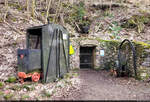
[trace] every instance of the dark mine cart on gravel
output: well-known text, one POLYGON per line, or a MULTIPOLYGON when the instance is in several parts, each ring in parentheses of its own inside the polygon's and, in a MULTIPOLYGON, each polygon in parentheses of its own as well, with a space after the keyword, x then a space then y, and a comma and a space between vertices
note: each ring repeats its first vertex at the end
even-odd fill
POLYGON ((25 49, 18 49, 18 71, 28 73, 33 71, 34 70, 41 70, 42 76, 42 82, 44 82, 44 83, 53 81, 57 78, 63 77, 63 75, 69 71, 69 35, 67 31, 63 26, 55 24, 50 24, 52 23, 44 25, 32 27, 28 29, 27 30, 27 48, 25 49))

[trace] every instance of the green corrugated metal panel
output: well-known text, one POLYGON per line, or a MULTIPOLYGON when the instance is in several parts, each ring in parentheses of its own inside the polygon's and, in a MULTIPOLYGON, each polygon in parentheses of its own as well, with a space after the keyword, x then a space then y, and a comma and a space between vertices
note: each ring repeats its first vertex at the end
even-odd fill
POLYGON ((44 82, 49 82, 55 80, 57 77, 62 76, 67 72, 68 64, 68 49, 69 51, 68 44, 69 44, 68 41, 68 34, 67 32, 62 26, 54 24, 50 24, 48 25, 44 27, 43 26, 42 33, 42 39, 45 39, 42 42, 42 46, 45 46, 41 48, 43 48, 43 66, 44 78, 44 82), (63 42, 62 44, 63 40, 63 34, 64 36, 64 43, 63 42), (64 44, 64 48, 63 49, 63 44, 64 44), (50 37, 47 37, 48 36, 50 37))
POLYGON ((46 75, 45 77, 46 74, 46 70, 48 65, 48 61, 49 55, 48 57, 49 53, 50 50, 49 49, 52 39, 50 35, 51 34, 53 33, 52 29, 50 29, 51 27, 51 25, 45 25, 47 26, 43 26, 42 31, 42 59, 43 57, 42 61, 43 65, 42 64, 43 68, 42 66, 43 74, 44 75, 43 78, 44 78, 43 81, 46 82, 46 75))

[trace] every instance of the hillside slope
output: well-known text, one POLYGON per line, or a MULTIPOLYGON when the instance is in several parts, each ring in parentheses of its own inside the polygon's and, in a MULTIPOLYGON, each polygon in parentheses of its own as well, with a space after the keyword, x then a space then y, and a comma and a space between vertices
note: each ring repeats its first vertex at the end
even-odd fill
MULTIPOLYGON (((89 17, 91 19, 89 36, 93 36, 93 33, 96 37, 100 37, 102 39, 109 39, 122 40, 126 38, 130 39, 131 40, 143 41, 147 43, 150 43, 150 12, 149 14, 150 7, 149 5, 145 6, 147 8, 142 10, 141 6, 137 5, 131 3, 126 6, 127 5, 112 5, 112 8, 110 12, 109 9, 109 4, 102 4, 95 2, 92 3, 94 4, 90 4, 84 5, 86 11, 82 11, 87 13, 84 14, 89 17), (140 14, 143 20, 142 23, 135 22, 136 21, 130 22, 126 22, 129 21, 132 17, 136 16, 134 15, 140 16, 140 14), (130 25, 126 27, 122 27, 122 24, 127 24, 125 23, 130 23, 134 25, 135 27, 130 26, 130 25), (138 32, 138 29, 142 29, 142 30, 138 32), (142 28, 137 28, 140 26, 142 28), (146 18, 147 21, 145 21, 146 18)), ((26 32, 25 32, 28 27, 36 26, 39 25, 44 24, 43 18, 42 17, 37 15, 34 19, 31 14, 28 17, 26 10, 24 6, 20 6, 25 2, 25 0, 21 1, 19 7, 16 1, 12 0, 13 1, 9 1, 6 18, 5 22, 0 19, 0 36, 1 40, 0 41, 0 80, 6 80, 9 76, 16 75, 17 67, 17 49, 20 48, 25 48, 26 46, 25 44, 26 40, 25 36, 26 32)), ((57 21, 57 23, 64 24, 64 25, 72 35, 81 35, 76 31, 75 27, 75 23, 71 24, 75 18, 72 17, 78 17, 78 15, 76 16, 70 14, 75 14, 76 10, 80 10, 80 6, 75 6, 71 4, 67 3, 64 2, 62 7, 60 13, 64 15, 62 20, 61 21, 59 16, 57 21), (67 19, 72 19, 68 22, 67 19), (59 22, 60 19, 61 22, 59 22)), ((41 2, 37 2, 36 9, 37 14, 43 14, 43 12, 46 12, 45 7, 44 9, 45 2, 42 2, 41 6, 39 6, 41 2)), ((55 4, 51 6, 51 7, 49 12, 51 17, 54 13, 58 14, 57 13, 56 7, 58 6, 58 2, 56 3, 52 2, 55 4)), ((6 7, 4 6, 4 2, 1 1, 0 6, 1 10, 0 17, 4 16, 6 12, 6 7)), ((133 18, 133 20, 139 20, 139 22, 140 22, 141 18, 133 18)))

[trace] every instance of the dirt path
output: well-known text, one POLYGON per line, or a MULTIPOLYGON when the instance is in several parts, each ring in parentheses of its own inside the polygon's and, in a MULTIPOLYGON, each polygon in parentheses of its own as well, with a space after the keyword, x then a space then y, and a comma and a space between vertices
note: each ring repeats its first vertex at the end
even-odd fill
POLYGON ((110 76, 108 72, 104 71, 99 71, 89 70, 85 69, 87 70, 80 70, 79 72, 80 86, 80 90, 76 91, 77 92, 72 92, 72 94, 59 98, 59 99, 64 100, 150 100, 150 84, 148 83, 138 81, 132 78, 117 78, 110 76))

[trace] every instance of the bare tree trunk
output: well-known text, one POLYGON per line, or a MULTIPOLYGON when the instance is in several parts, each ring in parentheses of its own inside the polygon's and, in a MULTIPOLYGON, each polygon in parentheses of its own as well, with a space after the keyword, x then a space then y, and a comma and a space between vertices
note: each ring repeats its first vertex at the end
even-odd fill
POLYGON ((7 16, 8 10, 8 0, 5 0, 5 7, 6 11, 4 15, 3 21, 5 22, 7 16))
POLYGON ((73 6, 74 1, 75 0, 69 0, 69 1, 73 6))
POLYGON ((61 3, 61 0, 59 0, 58 6, 56 12, 56 16, 54 18, 54 23, 57 22, 58 13, 59 11, 59 7, 61 3))
POLYGON ((49 2, 48 1, 50 0, 46 0, 46 9, 48 9, 48 6, 49 2))
POLYGON ((42 0, 40 0, 40 10, 42 7, 42 0))
POLYGON ((8 0, 5 0, 5 7, 8 7, 8 0))
POLYGON ((20 5, 20 4, 19 0, 17 0, 18 5, 20 5))
POLYGON ((59 21, 61 25, 64 25, 64 10, 63 13, 61 13, 62 9, 62 3, 60 3, 60 8, 58 16, 59 17, 59 21))
POLYGON ((111 14, 112 4, 112 0, 110 2, 110 12, 111 14))
POLYGON ((46 17, 45 22, 46 24, 48 22, 47 19, 49 15, 49 11, 51 4, 52 0, 50 0, 47 7, 46 17))
POLYGON ((29 9, 30 5, 29 4, 29 0, 26 0, 26 5, 27 13, 27 17, 29 20, 29 13, 30 15, 29 9))
POLYGON ((126 11, 125 14, 126 12, 125 16, 127 17, 128 11, 127 0, 125 0, 126 11))
POLYGON ((35 18, 35 0, 32 0, 32 17, 35 18))

